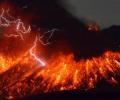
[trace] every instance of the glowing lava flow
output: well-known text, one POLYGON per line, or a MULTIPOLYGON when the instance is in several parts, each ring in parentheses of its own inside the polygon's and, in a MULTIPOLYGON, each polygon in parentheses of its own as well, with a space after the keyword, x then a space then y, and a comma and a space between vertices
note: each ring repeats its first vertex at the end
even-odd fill
MULTIPOLYGON (((114 52, 108 51, 99 57, 93 57, 89 59, 80 59, 77 63, 74 59, 74 58, 73 54, 65 55, 61 53, 60 54, 56 54, 47 62, 49 63, 44 69, 40 69, 36 67, 32 67, 32 63, 34 62, 29 61, 27 62, 27 66, 23 62, 22 64, 20 63, 16 64, 16 66, 9 70, 5 74, 1 75, 0 82, 0 87, 1 93, 0 98, 4 97, 8 99, 9 98, 19 98, 33 94, 41 93, 46 92, 56 91, 71 90, 78 89, 82 89, 86 90, 96 88, 96 87, 98 83, 99 82, 103 80, 108 83, 112 85, 118 85, 120 82, 119 78, 117 77, 120 77, 119 72, 120 74, 120 63, 119 58, 120 60, 120 53, 118 52, 114 52), (14 80, 14 81, 12 80, 13 78, 14 80), (24 69, 24 73, 23 71, 24 69)), ((25 61, 26 57, 21 60, 25 61)))
POLYGON ((48 92, 51 91, 71 90, 74 89, 90 89, 95 88, 98 82, 104 80, 110 84, 115 85, 119 84, 119 79, 117 79, 117 76, 119 76, 120 70, 120 60, 119 62, 120 57, 120 53, 118 52, 112 52, 108 51, 99 57, 93 57, 89 59, 80 59, 77 63, 74 59, 74 58, 73 54, 65 55, 61 53, 54 56, 53 56, 49 62, 49 65, 44 69, 37 73, 36 77, 35 75, 35 80, 38 80, 42 77, 43 80, 41 81, 39 85, 40 85, 42 89, 40 91, 48 92))

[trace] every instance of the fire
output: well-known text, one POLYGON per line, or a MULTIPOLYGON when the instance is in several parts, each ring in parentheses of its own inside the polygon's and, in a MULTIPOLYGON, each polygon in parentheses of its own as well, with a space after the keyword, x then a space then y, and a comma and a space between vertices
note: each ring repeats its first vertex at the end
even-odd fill
MULTIPOLYGON (((119 59, 120 57, 120 53, 118 52, 114 52, 108 51, 99 57, 93 57, 89 59, 80 59, 77 63, 74 59, 74 58, 73 54, 66 55, 62 53, 57 54, 50 59, 47 63, 46 67, 42 68, 42 69, 39 67, 34 67, 36 66, 29 58, 28 60, 28 56, 27 56, 21 59, 23 60, 15 64, 17 65, 11 65, 14 67, 11 67, 8 71, 1 74, 0 83, 0 89, 2 92, 2 97, 7 91, 7 97, 15 97, 13 98, 23 97, 28 95, 33 94, 44 92, 59 91, 68 90, 79 89, 83 89, 87 90, 90 89, 95 88, 98 82, 104 79, 107 82, 113 85, 117 85, 119 82, 118 78, 117 80, 117 75, 119 75, 120 71, 120 63, 119 59), (14 80, 14 81, 12 80, 13 78, 14 80)), ((8 68, 7 66, 6 64, 6 68, 8 68)), ((3 69, 5 68, 4 66, 3 69)))
POLYGON ((117 84, 118 83, 115 77, 118 73, 119 74, 120 67, 120 63, 119 61, 120 55, 119 53, 115 53, 108 51, 107 51, 100 57, 94 57, 90 59, 81 59, 80 61, 76 62, 74 59, 74 58, 73 54, 68 55, 60 54, 55 57, 51 58, 51 60, 49 64, 46 68, 39 72, 37 74, 35 77, 36 78, 42 77, 43 80, 41 85, 46 85, 47 88, 44 88, 45 92, 48 92, 54 90, 54 89, 59 91, 60 90, 67 90, 83 88, 86 89, 90 89, 95 87, 95 84, 102 79, 104 79, 109 82, 109 81, 113 81, 110 83, 115 84, 117 84), (45 84, 46 82, 48 84, 45 84))
MULTIPOLYGON (((0 54, 0 98, 12 99, 13 98, 19 98, 33 94, 50 92, 55 91, 71 90, 76 89, 81 89, 88 90, 96 87, 97 83, 103 79, 107 82, 113 85, 115 85, 119 84, 119 80, 118 80, 117 76, 119 76, 120 70, 120 53, 118 52, 107 51, 102 54, 101 56, 97 57, 93 57, 86 59, 81 59, 77 62, 74 58, 74 54, 72 53, 71 53, 67 55, 61 52, 59 53, 54 54, 50 59, 45 61, 41 60, 41 56, 40 58, 35 51, 38 50, 39 52, 41 51, 37 49, 37 44, 38 40, 42 45, 50 44, 49 43, 45 43, 40 39, 44 37, 44 36, 39 37, 37 35, 36 38, 32 44, 32 46, 24 52, 20 53, 18 57, 13 57, 9 55, 2 54, 4 51, 0 54)), ((26 28, 23 22, 19 19, 10 21, 4 17, 4 8, 0 17, 0 25, 3 27, 5 27, 7 31, 5 31, 4 38, 10 39, 15 38, 17 42, 18 41, 25 41, 25 36, 32 36, 27 33, 31 33, 31 27, 26 28), (10 30, 8 31, 7 29, 11 28, 15 30, 13 31, 14 30, 10 30), (4 22, 1 21, 4 18, 4 22), (20 40, 17 40, 19 36, 20 40), (14 23, 14 28, 13 26, 14 23)), ((48 38, 50 38, 53 34, 53 30, 52 33, 48 38)), ((46 41, 49 42, 49 39, 46 41)), ((14 44, 15 40, 14 42, 11 42, 14 44)), ((22 43, 24 42, 19 42, 22 43)))

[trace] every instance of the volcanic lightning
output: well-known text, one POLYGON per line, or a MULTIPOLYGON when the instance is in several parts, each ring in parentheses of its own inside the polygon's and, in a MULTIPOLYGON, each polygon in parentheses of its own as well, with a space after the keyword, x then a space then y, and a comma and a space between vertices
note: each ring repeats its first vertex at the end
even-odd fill
POLYGON ((20 20, 22 19, 19 19, 15 20, 15 18, 9 15, 9 8, 6 12, 2 7, 2 12, 0 16, 0 26, 3 27, 9 27, 13 24, 15 24, 15 28, 16 26, 15 30, 17 34, 8 34, 10 35, 6 34, 4 35, 7 37, 19 37, 20 36, 22 40, 24 40, 24 36, 22 35, 29 33, 30 33, 31 29, 30 24, 26 30, 26 26, 25 28, 24 23, 20 20), (5 16, 5 12, 6 14, 6 15, 12 19, 12 20, 7 19, 5 16))
POLYGON ((33 53, 33 49, 36 48, 38 39, 36 36, 34 43, 34 44, 30 49, 29 51, 31 56, 42 66, 43 66, 47 65, 39 58, 33 53))
MULTIPOLYGON (((10 16, 9 14, 9 10, 6 11, 6 15, 7 13, 8 17, 12 17, 13 20, 14 18, 14 20, 11 21, 5 17, 5 11, 2 7, 2 12, 0 16, 0 26, 3 27, 9 27, 13 25, 11 24, 15 24, 15 28, 14 28, 17 34, 12 34, 14 33, 10 34, 5 34, 5 37, 11 38, 12 37, 16 37, 14 38, 19 37, 23 40, 24 40, 24 34, 27 34, 31 32, 31 28, 29 24, 28 28, 25 27, 23 21, 22 23, 21 19, 17 19, 16 21, 14 17, 10 16)), ((34 54, 36 53, 33 53, 33 49, 36 48, 36 44, 38 40, 38 39, 37 35, 36 38, 34 42, 32 47, 30 48, 29 52, 31 56, 32 58, 33 56, 33 60, 34 59, 38 62, 39 62, 41 66, 45 66, 45 63, 39 58, 34 54)), ((47 45, 49 43, 46 43, 46 44, 42 42, 42 39, 41 41, 39 37, 39 41, 44 45, 47 45)), ((50 35, 49 39, 46 41, 48 42, 50 38, 52 35, 50 35)), ((44 37, 43 35, 42 38, 44 37)))
MULTIPOLYGON (((14 98, 21 98, 28 95, 42 93, 67 90, 82 89, 87 90, 92 89, 96 87, 98 82, 104 80, 108 83, 112 85, 115 85, 120 84, 120 79, 119 81, 120 73, 120 52, 116 51, 117 52, 109 51, 104 51, 104 53, 99 56, 95 57, 87 58, 82 58, 78 61, 77 62, 74 58, 74 54, 72 52, 69 54, 64 54, 64 53, 60 51, 57 53, 55 53, 48 59, 44 61, 37 55, 37 51, 42 52, 36 47, 38 47, 37 43, 40 42, 42 46, 43 45, 48 45, 50 44, 50 40, 56 30, 56 29, 43 33, 43 35, 37 35, 39 34, 33 32, 35 36, 32 36, 31 28, 30 24, 28 27, 23 23, 21 19, 16 19, 8 14, 9 10, 7 11, 6 12, 3 8, 0 17, 0 28, 5 28, 5 32, 3 32, 3 38, 11 45, 4 45, 4 48, 1 47, 0 56, 0 99, 3 98, 7 99, 14 98), (17 52, 18 56, 14 54, 9 54, 11 50, 16 50, 19 46, 16 42, 19 42, 25 48, 25 52, 17 52), (25 36, 29 36, 30 35, 29 41, 26 40, 25 36), (43 41, 46 36, 49 34, 47 40, 43 41), (36 67, 34 66, 38 66, 38 65, 45 68, 36 67), (12 45, 17 44, 16 48, 12 45), (27 46, 27 44, 31 44, 32 45, 27 46), (8 49, 8 46, 10 46, 10 49, 8 49), (19 38, 21 39, 16 39, 19 38)), ((88 30, 97 30, 97 28, 90 25, 88 30)), ((21 51, 23 50, 18 50, 21 51)))
POLYGON ((55 28, 46 32, 43 32, 45 33, 41 36, 39 36, 39 41, 40 41, 42 45, 49 45, 51 43, 49 41, 53 35, 55 31, 57 31, 59 30, 55 28), (42 39, 48 34, 50 34, 47 39, 45 43, 42 39))

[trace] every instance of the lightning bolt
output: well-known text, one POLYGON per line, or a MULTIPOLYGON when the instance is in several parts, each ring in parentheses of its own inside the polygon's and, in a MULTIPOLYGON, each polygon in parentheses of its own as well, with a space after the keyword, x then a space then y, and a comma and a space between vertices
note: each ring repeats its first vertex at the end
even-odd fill
POLYGON ((30 48, 29 52, 32 57, 42 66, 45 66, 46 65, 40 58, 35 55, 35 53, 33 53, 33 49, 36 48, 38 39, 36 36, 33 46, 30 48))
POLYGON ((8 27, 10 25, 10 21, 5 18, 4 15, 5 11, 2 7, 2 12, 0 16, 0 26, 3 27, 8 27))
POLYGON ((19 19, 15 20, 16 19, 9 14, 9 8, 6 12, 2 7, 2 12, 0 16, 0 27, 8 27, 12 24, 15 24, 16 28, 15 26, 15 32, 16 30, 17 34, 8 34, 10 35, 6 34, 5 33, 5 37, 16 37, 14 38, 19 37, 23 40, 24 40, 24 36, 23 35, 31 32, 31 29, 30 24, 27 29, 21 19, 19 19), (10 20, 5 17, 5 12, 6 14, 6 15, 12 19, 14 20, 11 20, 10 20))
MULTIPOLYGON (((22 41, 23 40, 24 42, 24 35, 30 33, 31 31, 31 27, 30 25, 26 28, 24 24, 21 19, 16 19, 9 14, 9 8, 6 12, 2 7, 2 11, 0 15, 0 27, 9 27, 14 24, 15 26, 15 28, 14 28, 16 32, 17 33, 11 34, 5 34, 4 36, 9 38, 13 37, 15 38, 20 37, 22 41)), ((53 29, 51 30, 50 30, 46 32, 42 33, 44 34, 40 36, 36 35, 36 37, 32 46, 29 50, 30 51, 28 51, 30 55, 33 59, 39 63, 39 65, 43 67, 46 66, 45 62, 40 59, 34 52, 34 50, 37 46, 37 42, 39 41, 42 45, 48 45, 50 44, 50 40, 52 37, 55 31, 59 30, 57 29, 53 29), (44 38, 45 38, 47 37, 47 38, 45 41, 44 38)))
MULTIPOLYGON (((2 8, 2 13, 0 15, 0 27, 9 27, 11 24, 15 24, 15 32, 16 30, 17 34, 8 34, 10 35, 6 34, 5 33, 5 37, 11 38, 12 37, 16 37, 14 38, 19 37, 23 40, 24 40, 24 34, 30 33, 31 31, 31 29, 30 24, 27 29, 21 19, 17 19, 16 21, 14 17, 10 16, 8 12, 10 11, 8 10, 6 11, 2 8), (12 17, 10 18, 14 19, 14 20, 11 21, 5 17, 5 12, 6 12, 7 16, 12 17)), ((37 45, 38 38, 36 37, 32 47, 30 48, 29 53, 32 58, 36 60, 34 61, 37 61, 41 66, 45 66, 46 64, 38 57, 37 56, 33 51, 33 49, 35 49, 37 45)))
POLYGON ((49 41, 52 37, 55 31, 57 31, 59 30, 55 28, 46 32, 41 36, 39 36, 39 40, 42 45, 49 45, 51 43, 49 41), (47 34, 49 34, 49 35, 46 40, 46 41, 41 40, 46 37, 47 34))

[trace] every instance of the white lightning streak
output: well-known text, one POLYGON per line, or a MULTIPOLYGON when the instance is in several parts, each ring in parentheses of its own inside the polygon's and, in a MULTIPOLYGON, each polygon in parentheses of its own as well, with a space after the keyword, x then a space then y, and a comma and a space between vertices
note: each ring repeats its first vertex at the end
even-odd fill
POLYGON ((39 41, 40 41, 42 45, 49 45, 51 43, 49 41, 52 37, 55 31, 58 31, 58 29, 53 29, 51 30, 50 30, 46 32, 41 36, 39 37, 39 41), (50 34, 47 39, 45 43, 42 39, 45 37, 46 37, 47 34, 50 34))
MULTIPOLYGON (((11 34, 4 34, 4 36, 9 38, 14 37, 16 38, 19 37, 22 39, 20 40, 24 40, 24 35, 30 33, 31 31, 31 27, 30 25, 26 28, 24 24, 21 19, 16 19, 9 14, 9 8, 6 12, 3 8, 2 11, 0 15, 0 27, 9 27, 13 25, 15 25, 15 32, 17 33, 11 34)), ((29 49, 29 53, 31 57, 37 61, 40 65, 44 67, 45 66, 47 65, 38 57, 37 56, 33 51, 33 48, 34 50, 37 46, 37 42, 39 41, 42 45, 48 45, 50 44, 50 40, 52 37, 55 31, 59 30, 57 29, 52 29, 52 30, 45 32, 44 33, 42 36, 36 36, 35 40, 32 47, 29 49), (47 36, 47 39, 44 40, 44 38, 46 38, 47 36)))
POLYGON ((4 13, 5 13, 4 9, 2 9, 2 12, 0 16, 0 26, 4 27, 8 27, 10 25, 8 20, 4 17, 4 13))
POLYGON ((33 49, 36 48, 38 39, 36 36, 36 38, 33 45, 30 49, 29 52, 32 57, 42 66, 44 67, 46 64, 39 58, 33 53, 33 49))
POLYGON ((11 34, 7 35, 5 34, 6 37, 18 37, 18 36, 23 40, 24 40, 24 36, 23 35, 31 32, 31 29, 30 24, 26 30, 26 27, 24 25, 24 23, 20 20, 22 19, 17 19, 16 21, 15 18, 9 15, 9 10, 6 11, 7 15, 13 19, 14 19, 14 20, 11 21, 9 20, 5 17, 4 18, 5 12, 4 8, 3 10, 2 8, 2 12, 0 16, 0 27, 8 27, 12 24, 15 24, 16 27, 15 30, 17 33, 18 34, 11 34))

